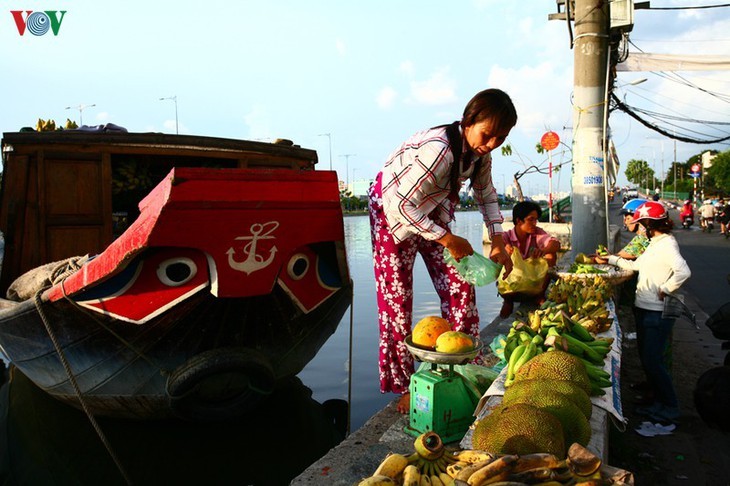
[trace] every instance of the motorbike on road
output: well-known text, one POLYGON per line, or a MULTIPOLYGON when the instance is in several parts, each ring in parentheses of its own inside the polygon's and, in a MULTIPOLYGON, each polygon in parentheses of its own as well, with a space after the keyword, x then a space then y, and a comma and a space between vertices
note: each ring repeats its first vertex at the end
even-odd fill
POLYGON ((681 220, 683 229, 688 229, 692 226, 694 222, 693 217, 692 215, 684 215, 681 220))

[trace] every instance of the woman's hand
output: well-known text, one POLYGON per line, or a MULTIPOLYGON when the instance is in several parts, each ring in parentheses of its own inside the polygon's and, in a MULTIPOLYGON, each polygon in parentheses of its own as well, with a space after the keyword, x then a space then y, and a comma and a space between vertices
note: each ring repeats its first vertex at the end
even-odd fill
POLYGON ((607 264, 608 262, 607 258, 604 258, 600 256, 596 255, 594 258, 595 263, 600 264, 607 264))
POLYGON ((490 255, 491 260, 503 266, 505 271, 503 278, 506 278, 512 270, 513 266, 512 260, 509 253, 506 248, 508 245, 503 242, 501 233, 492 237, 492 241, 490 255))
POLYGON ((472 255, 474 251, 469 241, 464 238, 458 236, 447 232, 446 235, 436 241, 443 246, 448 249, 455 260, 459 261, 466 256, 472 255))

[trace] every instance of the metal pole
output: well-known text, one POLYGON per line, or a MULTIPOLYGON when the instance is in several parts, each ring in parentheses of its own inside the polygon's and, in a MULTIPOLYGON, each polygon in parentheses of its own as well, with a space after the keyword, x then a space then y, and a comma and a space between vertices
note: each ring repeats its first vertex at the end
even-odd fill
POLYGON ((553 200, 552 195, 553 191, 552 180, 552 150, 548 151, 549 157, 549 180, 548 197, 549 217, 548 222, 551 223, 553 222, 553 200))
POLYGON ((340 157, 344 157, 346 161, 346 184, 349 191, 349 157, 356 155, 357 154, 344 154, 340 157))
POLYGON ((676 177, 677 167, 676 146, 676 139, 674 139, 674 150, 673 161, 674 161, 673 165, 674 171, 674 196, 675 202, 677 198, 676 177))
POLYGON ((571 234, 572 248, 575 252, 592 253, 598 245, 607 241, 606 209, 605 202, 604 146, 605 86, 610 52, 608 42, 609 18, 609 3, 599 0, 575 0, 574 88, 573 139, 574 148, 572 185, 573 189, 572 209, 573 229, 571 234))

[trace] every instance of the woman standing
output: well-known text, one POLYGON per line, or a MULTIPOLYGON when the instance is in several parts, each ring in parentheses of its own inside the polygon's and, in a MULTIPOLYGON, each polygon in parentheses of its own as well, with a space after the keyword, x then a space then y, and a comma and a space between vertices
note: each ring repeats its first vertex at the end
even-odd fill
POLYGON ((450 232, 449 228, 462 184, 468 179, 492 241, 491 259, 511 269, 511 262, 502 242, 501 216, 496 191, 492 182, 490 152, 502 144, 517 121, 516 111, 508 94, 496 89, 487 89, 474 96, 467 105, 461 121, 419 132, 408 139, 390 155, 369 191, 369 201, 380 336, 379 347, 380 388, 382 393, 390 392, 404 394, 398 405, 399 412, 406 413, 409 407, 408 387, 414 368, 413 359, 404 344, 404 338, 411 333, 413 292, 412 286, 413 268, 417 252, 421 254, 440 299, 442 316, 450 322, 455 330, 478 336, 479 320, 473 287, 462 279, 454 268, 444 262, 443 249, 447 248, 456 261, 475 252, 467 240, 450 232))
POLYGON ((663 355, 669 343, 675 319, 662 318, 665 296, 678 290, 691 274, 690 270, 680 253, 676 239, 670 233, 673 225, 663 205, 657 202, 649 201, 640 206, 635 212, 633 220, 643 226, 650 241, 645 251, 635 260, 628 260, 618 256, 608 256, 609 263, 624 268, 638 271, 638 279, 634 307, 640 360, 648 381, 654 392, 654 402, 649 406, 637 408, 637 413, 660 422, 675 421, 681 416, 670 372, 663 355))

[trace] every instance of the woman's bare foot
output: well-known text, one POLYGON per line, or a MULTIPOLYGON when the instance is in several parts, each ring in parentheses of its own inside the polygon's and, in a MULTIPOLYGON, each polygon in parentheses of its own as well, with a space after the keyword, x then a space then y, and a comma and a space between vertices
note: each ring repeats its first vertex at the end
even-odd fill
POLYGON ((402 414, 408 414, 410 409, 410 393, 406 391, 401 397, 398 402, 397 407, 398 412, 402 414))

